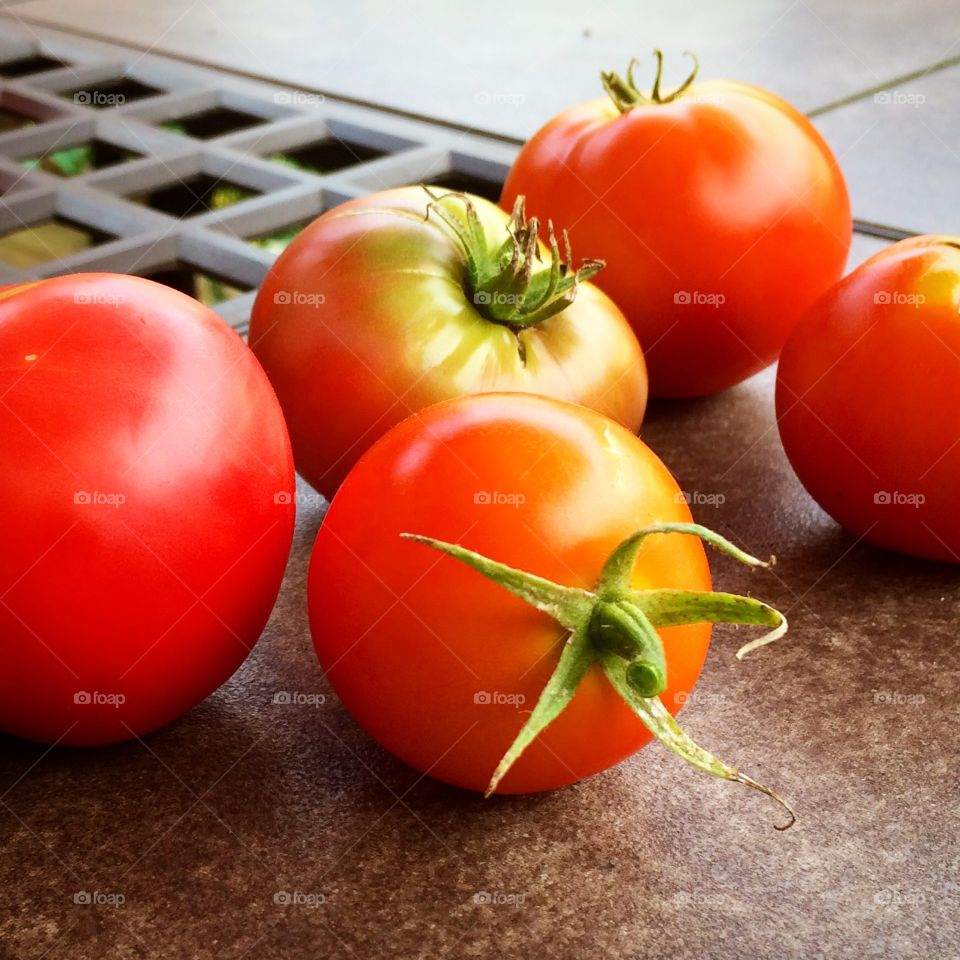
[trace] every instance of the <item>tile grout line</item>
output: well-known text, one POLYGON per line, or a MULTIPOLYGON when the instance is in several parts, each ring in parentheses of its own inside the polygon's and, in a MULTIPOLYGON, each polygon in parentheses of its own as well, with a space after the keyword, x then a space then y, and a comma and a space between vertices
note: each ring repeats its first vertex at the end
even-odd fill
POLYGON ((908 83, 932 74, 960 64, 960 54, 937 62, 927 67, 917 69, 907 73, 898 75, 888 80, 806 112, 806 116, 812 120, 839 108, 858 102, 871 95, 887 90, 892 87, 908 83))
MULTIPOLYGON (((518 138, 495 134, 466 125, 458 124, 395 108, 388 107, 358 98, 324 94, 324 99, 348 106, 356 106, 379 114, 412 120, 436 129, 466 131, 480 139, 506 145, 521 145, 524 141, 518 138)), ((294 88, 291 84, 271 78, 267 75, 212 65, 196 58, 167 53, 152 47, 147 50, 159 59, 183 63, 215 74, 244 79, 274 87, 294 88)), ((959 55, 920 70, 914 71, 836 102, 809 112, 808 116, 818 116, 832 109, 864 98, 874 91, 885 89, 960 63, 959 55)), ((853 224, 854 234, 885 240, 894 241, 917 235, 916 231, 855 218, 853 224)), ((58 28, 53 32, 68 38, 87 38, 118 52, 121 57, 135 54, 140 48, 134 45, 106 40, 91 31, 62 30, 58 28)), ((21 19, 4 12, 0 6, 0 20, 21 19)), ((42 21, 33 20, 45 29, 51 29, 42 21)))
MULTIPOLYGON (((119 42, 94 31, 63 28, 42 19, 24 17, 9 17, 15 24, 19 19, 45 30, 51 30, 66 36, 90 40, 130 53, 149 54, 203 69, 250 81, 282 87, 321 96, 330 101, 373 111, 442 128, 459 133, 471 134, 512 146, 521 146, 526 140, 475 126, 436 118, 430 115, 339 93, 333 93, 322 88, 279 80, 265 73, 224 66, 208 60, 167 51, 160 47, 142 46, 125 41, 119 42)), ((7 19, 4 8, 0 5, 0 19, 7 19)))

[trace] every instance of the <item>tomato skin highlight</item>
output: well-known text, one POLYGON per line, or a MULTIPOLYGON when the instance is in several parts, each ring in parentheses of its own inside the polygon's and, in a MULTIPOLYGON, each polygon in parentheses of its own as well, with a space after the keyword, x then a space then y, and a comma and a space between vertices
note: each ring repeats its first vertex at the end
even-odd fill
MULTIPOLYGON (((646 405, 646 373, 642 353, 628 324, 610 299, 591 283, 580 284, 575 300, 561 312, 520 333, 484 317, 470 297, 463 253, 434 215, 425 219, 427 196, 421 187, 406 187, 370 195, 332 209, 303 231, 275 262, 258 295, 251 320, 250 343, 276 389, 288 422, 298 470, 313 486, 330 498, 363 451, 389 428, 417 410, 441 400, 465 394, 503 390, 541 393, 591 406, 636 432, 646 405)), ((497 207, 480 198, 470 198, 489 234, 504 233, 505 217, 497 207)))
MULTIPOLYGON (((550 618, 454 560, 399 537, 413 531, 464 545, 502 562, 570 586, 592 587, 608 554, 628 535, 653 522, 690 522, 690 512, 669 472, 647 446, 624 428, 586 408, 526 394, 489 394, 450 400, 421 411, 387 433, 360 460, 337 493, 317 536, 308 578, 310 624, 319 661, 345 707, 380 744, 413 767, 450 784, 481 792, 532 708, 555 665, 565 632, 550 618)), ((651 735, 594 665, 564 712, 535 740, 501 782, 498 792, 521 793, 547 790, 588 777, 619 762, 649 742, 651 735)), ((702 545, 696 538, 659 536, 643 547, 634 573, 633 586, 710 590, 710 573, 702 545)), ((696 682, 709 645, 710 625, 698 624, 661 630, 669 668, 663 702, 674 713, 696 682)))
POLYGON ((261 368, 239 337, 215 314, 189 297, 145 279, 90 273, 43 281, 0 302, 0 509, 0 635, 5 669, 0 674, 0 731, 43 742, 82 745, 108 744, 144 734, 173 720, 221 685, 239 666, 260 635, 276 598, 292 538, 294 479, 292 457, 279 405, 261 368))
POLYGON ((960 563, 960 512, 957 508, 957 492, 960 488, 960 446, 957 441, 960 418, 960 238, 926 236, 898 242, 869 259, 824 296, 800 322, 785 346, 778 369, 776 399, 778 424, 786 453, 801 482, 821 507, 850 532, 878 546, 933 559, 960 563))
POLYGON ((736 384, 774 361, 791 329, 809 306, 842 275, 852 235, 850 203, 841 171, 825 142, 805 117, 771 93, 741 82, 700 82, 673 102, 638 106, 621 114, 607 96, 572 108, 552 119, 523 147, 506 180, 501 202, 508 209, 518 194, 525 194, 530 214, 567 224, 573 243, 608 262, 595 281, 622 309, 644 347, 652 396, 687 397, 713 393, 736 384))

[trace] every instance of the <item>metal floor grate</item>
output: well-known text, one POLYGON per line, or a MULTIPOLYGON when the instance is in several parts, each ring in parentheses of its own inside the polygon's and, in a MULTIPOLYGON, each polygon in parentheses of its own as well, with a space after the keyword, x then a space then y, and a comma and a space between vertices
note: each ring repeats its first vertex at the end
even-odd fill
POLYGON ((518 147, 499 140, 331 100, 308 92, 234 77, 160 56, 136 54, 116 46, 41 33, 0 39, 0 285, 82 271, 114 271, 149 277, 182 289, 207 302, 241 333, 245 330, 256 288, 285 243, 305 224, 334 204, 372 191, 421 181, 444 184, 495 198, 518 147))

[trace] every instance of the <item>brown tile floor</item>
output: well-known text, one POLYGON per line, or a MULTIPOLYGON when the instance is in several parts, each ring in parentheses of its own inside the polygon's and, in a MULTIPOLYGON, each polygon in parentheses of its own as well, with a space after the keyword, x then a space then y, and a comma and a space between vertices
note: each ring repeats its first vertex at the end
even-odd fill
MULTIPOLYGON (((592 780, 548 796, 486 801, 422 778, 376 748, 330 695, 313 656, 304 620, 303 576, 322 508, 302 508, 289 573, 273 619, 253 655, 225 687, 182 720, 141 743, 88 752, 45 749, 10 739, 0 740, 0 958, 365 958, 369 957, 706 958, 770 957, 946 960, 960 956, 960 878, 957 693, 960 678, 957 569, 872 550, 839 531, 803 492, 783 457, 773 420, 771 370, 729 392, 700 402, 654 404, 642 433, 688 490, 724 495, 722 506, 702 508, 700 517, 761 555, 778 554, 776 570, 750 575, 731 562, 713 560, 716 579, 728 590, 751 590, 785 609, 793 626, 788 640, 739 664, 733 631, 721 629, 684 722, 695 737, 781 789, 799 808, 801 823, 786 835, 771 830, 772 809, 759 798, 694 773, 656 746, 592 780), (322 707, 275 706, 272 696, 281 690, 328 694, 322 707), (123 896, 123 905, 76 905, 75 893, 123 896)), ((24 0, 19 13, 132 40, 158 36, 160 48, 242 66, 264 61, 274 76, 520 134, 561 104, 584 95, 598 61, 621 61, 635 44, 657 38, 681 48, 702 39, 711 74, 740 51, 745 74, 793 96, 810 110, 956 54, 958 26, 952 3, 769 3, 634 9, 621 20, 603 12, 584 20, 561 5, 549 36, 564 65, 539 50, 528 66, 505 38, 508 10, 532 46, 534 13, 514 4, 453 20, 442 9, 421 29, 364 4, 322 14, 306 4, 209 3, 120 6, 101 0, 24 0), (518 61, 520 82, 542 98, 485 125, 473 94, 518 61), (438 56, 467 43, 474 61, 437 83, 438 56), (365 46, 343 45, 362 17, 367 21, 365 46)), ((883 136, 849 163, 858 216, 909 230, 958 222, 957 112, 933 108, 930 139, 881 113, 883 136), (914 160, 924 178, 886 194, 881 179, 914 160), (937 155, 936 137, 953 147, 937 155)), ((867 97, 820 120, 830 137, 846 137, 873 102, 867 97)), ((949 98, 954 70, 915 82, 949 98)), ((859 236, 852 260, 869 255, 881 242, 859 236)))
POLYGON ((53 751, 10 739, 0 741, 3 843, 0 938, 10 957, 425 957, 855 957, 955 957, 960 906, 956 698, 960 666, 956 569, 872 550, 840 532, 805 495, 785 462, 773 423, 770 372, 717 398, 681 404, 655 404, 642 433, 688 490, 724 494, 722 507, 701 509, 699 517, 760 554, 778 553, 775 572, 750 574, 732 562, 714 561, 716 580, 730 590, 751 590, 785 609, 793 627, 788 640, 741 663, 732 657, 738 638, 721 629, 684 722, 694 737, 778 787, 797 804, 801 822, 786 835, 772 830, 775 811, 763 799, 695 773, 655 746, 605 774, 551 795, 487 801, 417 776, 375 746, 335 702, 316 665, 304 620, 304 572, 322 509, 302 509, 289 573, 273 620, 253 655, 225 687, 185 718, 143 742, 96 751, 53 751), (323 706, 283 706, 272 703, 277 690, 327 694, 323 706), (74 893, 122 894, 124 906, 76 906, 74 893), (888 693, 923 698, 923 705, 886 703, 888 693), (285 892, 308 901, 297 906, 274 903, 285 892), (483 893, 515 902, 477 903, 483 893))

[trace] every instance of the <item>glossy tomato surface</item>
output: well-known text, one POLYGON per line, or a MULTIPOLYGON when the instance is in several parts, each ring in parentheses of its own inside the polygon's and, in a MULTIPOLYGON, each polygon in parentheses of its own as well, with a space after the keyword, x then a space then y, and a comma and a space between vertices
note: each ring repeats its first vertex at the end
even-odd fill
MULTIPOLYGON (((426 405, 459 395, 499 390, 541 393, 588 405, 637 431, 646 404, 646 371, 637 341, 619 310, 592 283, 582 283, 572 304, 538 325, 519 331, 488 319, 470 290, 464 252, 435 214, 425 215, 429 198, 422 187, 407 187, 375 194, 343 204, 323 215, 296 238, 273 266, 258 296, 251 320, 250 343, 275 387, 288 422, 298 470, 315 488, 330 497, 358 457, 391 426, 426 405)), ((506 240, 507 217, 491 202, 471 197, 493 250, 506 240)), ((443 202, 453 215, 462 217, 462 201, 451 197, 443 202)))
POLYGON ((960 563, 960 238, 926 236, 897 243, 868 260, 819 301, 797 327, 786 345, 778 368, 776 401, 779 429, 788 458, 810 494, 838 523, 872 543, 907 553, 960 563))
POLYGON ((521 151, 507 179, 501 203, 508 209, 518 194, 526 194, 529 213, 565 224, 576 246, 608 262, 596 281, 624 312, 636 332, 646 356, 652 395, 677 397, 709 394, 733 385, 774 362, 790 329, 813 301, 842 276, 851 237, 851 215, 844 179, 827 145, 805 117, 774 95, 741 82, 704 82, 669 103, 640 105, 621 114, 607 96, 573 108, 550 120, 521 151))
POLYGON ((258 638, 273 606, 290 546, 293 521, 293 463, 281 412, 265 375, 246 346, 214 313, 182 294, 146 280, 105 274, 73 275, 22 287, 0 301, 0 650, 0 731, 50 743, 98 745, 141 735, 172 720, 207 696, 234 672, 258 638))
MULTIPOLYGON (((484 790, 496 765, 521 728, 557 662, 565 635, 553 620, 459 562, 398 536, 407 531, 458 543, 492 558, 563 584, 592 589, 605 559, 623 539, 645 525, 661 521, 690 522, 690 513, 670 473, 646 445, 621 426, 589 409, 530 395, 490 394, 439 403, 397 425, 361 459, 335 497, 318 535, 309 572, 310 621, 318 657, 338 696, 361 725, 388 750, 431 777, 474 790, 484 790)), ((591 668, 566 710, 536 739, 501 782, 501 792, 542 791, 582 779, 621 761, 652 739, 596 665, 591 668)), ((710 573, 700 541, 692 536, 651 536, 641 548, 633 586, 710 590, 710 573)), ((673 711, 696 682, 708 647, 710 626, 696 625, 661 630, 669 673, 663 702, 673 711)))

